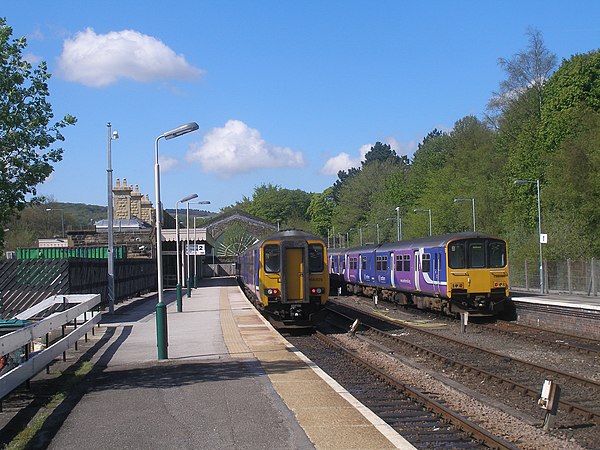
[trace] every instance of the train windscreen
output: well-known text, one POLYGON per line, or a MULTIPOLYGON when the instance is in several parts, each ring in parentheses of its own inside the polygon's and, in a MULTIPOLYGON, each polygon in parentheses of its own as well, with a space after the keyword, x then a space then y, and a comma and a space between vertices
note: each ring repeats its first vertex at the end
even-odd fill
POLYGON ((264 246, 264 269, 266 273, 278 273, 280 270, 280 248, 278 244, 268 244, 264 246))
POLYGON ((309 273, 318 273, 323 272, 324 268, 323 260, 324 256, 324 247, 320 244, 311 244, 308 246, 309 266, 309 273))
POLYGON ((479 239, 477 240, 462 240, 451 242, 448 246, 448 263, 450 268, 455 269, 480 268, 501 268, 506 266, 506 245, 504 241, 493 239, 479 239))

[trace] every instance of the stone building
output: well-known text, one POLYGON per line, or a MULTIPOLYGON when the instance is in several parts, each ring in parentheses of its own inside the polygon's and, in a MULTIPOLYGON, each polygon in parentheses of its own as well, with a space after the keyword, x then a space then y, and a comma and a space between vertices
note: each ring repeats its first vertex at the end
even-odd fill
POLYGON ((148 196, 140 193, 137 183, 135 186, 127 184, 127 179, 123 178, 122 184, 120 179, 116 179, 115 187, 113 187, 114 203, 114 209, 113 216, 114 220, 129 220, 137 218, 149 224, 153 224, 152 204, 148 196))

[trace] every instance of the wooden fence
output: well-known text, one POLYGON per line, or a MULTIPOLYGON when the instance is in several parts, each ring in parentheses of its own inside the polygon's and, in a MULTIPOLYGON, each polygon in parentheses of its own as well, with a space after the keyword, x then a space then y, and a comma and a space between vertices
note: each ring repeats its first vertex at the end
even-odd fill
MULTIPOLYGON (((101 294, 101 305, 107 305, 107 288, 108 270, 106 260, 82 259, 64 259, 60 260, 7 260, 0 263, 0 318, 11 318, 50 296, 62 294, 101 294)), ((114 269, 115 283, 115 301, 124 299, 157 289, 157 270, 155 260, 116 260, 114 269)))

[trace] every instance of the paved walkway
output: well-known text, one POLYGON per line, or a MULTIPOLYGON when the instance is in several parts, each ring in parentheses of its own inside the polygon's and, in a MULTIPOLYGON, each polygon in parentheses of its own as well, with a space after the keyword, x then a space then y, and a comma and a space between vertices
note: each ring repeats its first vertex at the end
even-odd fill
POLYGON ((96 368, 90 375, 78 399, 72 406, 50 444, 50 449, 102 449, 111 448, 134 449, 151 448, 174 449, 386 449, 413 447, 334 382, 309 365, 270 326, 246 300, 234 279, 205 280, 205 286, 193 290, 192 298, 183 297, 183 312, 177 314, 173 291, 167 293, 168 310, 169 360, 158 362, 157 357, 155 316, 156 297, 136 301, 117 309, 113 317, 105 316, 102 323, 109 338, 96 359, 96 368))

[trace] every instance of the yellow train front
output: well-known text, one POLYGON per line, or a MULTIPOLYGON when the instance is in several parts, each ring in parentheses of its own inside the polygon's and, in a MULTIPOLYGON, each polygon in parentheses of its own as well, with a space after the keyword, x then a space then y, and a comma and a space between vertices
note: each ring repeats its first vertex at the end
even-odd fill
POLYGON ((285 326, 296 325, 304 326, 310 324, 315 313, 321 310, 329 296, 329 277, 327 265, 326 245, 322 239, 308 233, 296 230, 288 230, 278 232, 257 243, 240 256, 239 265, 240 279, 257 306, 271 319, 285 326))

